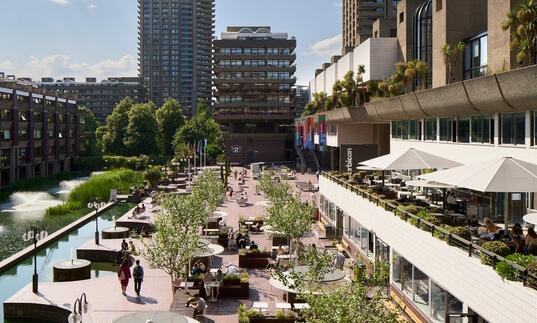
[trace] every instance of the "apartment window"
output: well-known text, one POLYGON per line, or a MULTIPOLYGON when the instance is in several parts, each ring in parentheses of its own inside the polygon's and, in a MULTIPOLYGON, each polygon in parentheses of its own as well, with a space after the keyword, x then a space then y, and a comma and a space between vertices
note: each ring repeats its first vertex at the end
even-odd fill
POLYGON ((466 44, 464 50, 464 79, 470 79, 486 75, 487 71, 487 36, 486 32, 478 35, 470 39, 465 41, 466 44))
POLYGON ((2 109, 1 111, 0 109, 0 116, 2 121, 11 121, 11 111, 6 109, 2 109))
POLYGON ((27 130, 25 129, 19 129, 18 131, 19 135, 19 139, 23 140, 27 140, 28 138, 27 130))
POLYGON ((500 114, 501 143, 502 144, 525 145, 525 112, 519 113, 504 113, 500 114))
POLYGON ((7 129, 4 129, 0 131, 0 135, 1 135, 0 139, 5 140, 10 140, 11 138, 11 130, 7 129))
POLYGON ((28 112, 24 111, 19 111, 19 120, 22 121, 28 121, 28 112))
POLYGON ((415 11, 413 21, 413 28, 414 32, 413 37, 413 55, 415 59, 423 61, 427 63, 429 68, 425 80, 425 87, 429 88, 432 84, 432 0, 429 0, 420 5, 415 11))
POLYGON ((41 139, 41 130, 37 129, 35 129, 34 132, 34 139, 41 139))
POLYGON ((425 134, 424 138, 425 140, 429 140, 436 141, 437 137, 437 119, 425 119, 424 124, 424 130, 425 134))
POLYGON ((439 124, 440 130, 439 128, 440 141, 444 141, 449 142, 447 141, 452 141, 452 125, 453 121, 452 118, 440 118, 439 120, 439 124))
POLYGON ((471 143, 493 143, 494 139, 491 129, 494 129, 493 125, 494 121, 489 115, 483 115, 479 116, 471 116, 471 143))

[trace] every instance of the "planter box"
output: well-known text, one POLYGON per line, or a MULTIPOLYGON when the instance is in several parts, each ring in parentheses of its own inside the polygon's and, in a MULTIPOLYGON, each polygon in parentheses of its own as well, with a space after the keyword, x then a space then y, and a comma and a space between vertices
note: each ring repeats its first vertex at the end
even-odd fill
POLYGON ((250 319, 249 322, 252 323, 293 323, 296 321, 293 319, 279 319, 267 317, 266 318, 260 319, 250 319))
POLYGON ((273 236, 272 239, 272 245, 274 246, 287 245, 288 243, 288 241, 286 237, 277 236, 273 236))
POLYGON ((217 241, 217 243, 225 248, 229 247, 228 246, 228 239, 227 235, 220 235, 217 241))
POLYGON ((224 283, 224 286, 222 287, 221 296, 223 297, 244 298, 248 298, 249 296, 249 282, 241 283, 241 282, 237 280, 238 281, 232 281, 229 283, 224 283))
POLYGON ((239 255, 239 267, 244 268, 265 268, 268 264, 268 259, 271 255, 267 253, 255 253, 257 254, 253 254, 239 255))

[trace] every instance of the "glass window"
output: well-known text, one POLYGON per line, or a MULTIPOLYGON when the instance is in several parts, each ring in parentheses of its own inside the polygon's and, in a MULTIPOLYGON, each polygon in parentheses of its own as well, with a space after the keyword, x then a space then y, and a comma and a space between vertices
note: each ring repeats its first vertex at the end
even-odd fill
MULTIPOLYGON (((425 78, 425 84, 418 84, 418 86, 428 88, 432 85, 432 10, 432 1, 428 0, 418 6, 414 14, 413 21, 414 38, 413 49, 413 58, 418 60, 425 61, 429 67, 428 71, 425 78)), ((404 21, 404 16, 402 12, 400 15, 400 22, 404 21)))
POLYGON ((414 140, 418 139, 419 132, 420 132, 418 128, 419 126, 419 122, 416 120, 409 120, 408 123, 408 127, 409 139, 413 139, 414 140))
POLYGON ((432 280, 431 281, 431 319, 436 322, 444 322, 446 314, 446 293, 444 289, 438 285, 432 280))
POLYGON ((413 289, 412 285, 413 265, 405 259, 401 257, 401 265, 402 269, 401 273, 402 287, 403 292, 407 294, 407 296, 411 298, 412 300, 413 289))
POLYGON ((437 119, 426 119, 425 122, 424 128, 425 136, 424 140, 431 140, 435 141, 437 138, 436 131, 437 133, 437 119))
POLYGON ((491 129, 493 129, 492 124, 493 126, 493 119, 488 115, 484 115, 480 116, 471 116, 471 142, 482 143, 493 143, 494 140, 491 129))
POLYGON ((429 313, 429 277, 418 269, 417 267, 414 267, 414 280, 415 290, 413 298, 414 303, 425 313, 429 313))
POLYGON ((537 112, 532 112, 532 138, 533 136, 532 144, 535 146, 537 146, 537 112))
POLYGON ((361 251, 362 250, 364 254, 367 254, 368 244, 368 229, 362 226, 361 229, 361 239, 360 237, 361 243, 360 242, 361 247, 361 251))
POLYGON ((468 117, 457 117, 457 142, 467 143, 469 142, 470 132, 470 118, 468 117))
POLYGON ((452 141, 452 118, 441 118, 439 119, 440 133, 440 141, 452 141))
POLYGON ((392 265, 393 266, 392 273, 392 282, 401 289, 402 289, 402 285, 401 266, 401 258, 394 250, 393 254, 393 258, 392 265))
POLYGON ((504 113, 500 114, 501 136, 501 144, 525 145, 525 112, 519 113, 504 113))
POLYGON ((467 41, 464 50, 464 79, 469 79, 486 75, 487 71, 487 35, 483 33, 467 41))

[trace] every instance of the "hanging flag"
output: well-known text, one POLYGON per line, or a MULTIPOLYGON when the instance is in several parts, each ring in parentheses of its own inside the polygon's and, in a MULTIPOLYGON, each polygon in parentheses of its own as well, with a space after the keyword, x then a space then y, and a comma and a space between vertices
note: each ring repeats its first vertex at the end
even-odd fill
POLYGON ((187 145, 187 158, 190 159, 190 146, 188 142, 187 145))
POLYGON ((207 140, 208 139, 204 138, 204 145, 205 149, 207 145, 207 140))
POLYGON ((195 141, 193 145, 192 153, 195 155, 196 151, 197 153, 195 141))

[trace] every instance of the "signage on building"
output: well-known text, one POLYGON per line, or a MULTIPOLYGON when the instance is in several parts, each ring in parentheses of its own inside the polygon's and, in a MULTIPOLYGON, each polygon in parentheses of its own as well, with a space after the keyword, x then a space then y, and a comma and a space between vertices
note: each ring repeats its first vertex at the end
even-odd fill
POLYGON ((341 145, 340 150, 340 171, 347 172, 356 172, 360 162, 377 157, 378 157, 378 144, 363 144, 361 145, 341 145))

